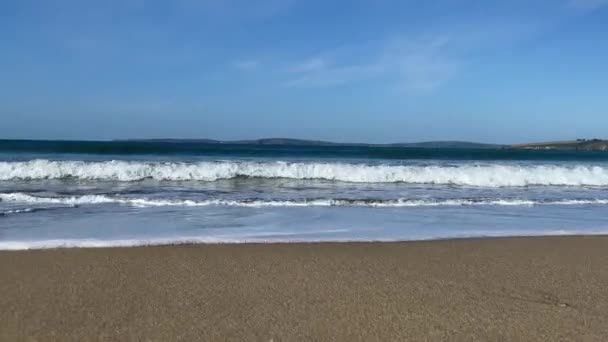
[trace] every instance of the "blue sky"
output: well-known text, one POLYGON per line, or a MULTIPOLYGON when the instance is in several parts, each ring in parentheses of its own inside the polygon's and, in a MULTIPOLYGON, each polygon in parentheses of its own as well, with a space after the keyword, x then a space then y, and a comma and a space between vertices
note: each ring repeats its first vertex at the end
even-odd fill
POLYGON ((608 138, 608 0, 415 1, 381 0, 324 1, 318 0, 184 0, 162 1, 143 0, 103 1, 75 0, 5 0, 0 2, 0 138, 73 139, 154 138, 162 137, 236 139, 267 137, 290 137, 339 141, 390 142, 433 140, 467 140, 502 143, 590 137, 608 138))

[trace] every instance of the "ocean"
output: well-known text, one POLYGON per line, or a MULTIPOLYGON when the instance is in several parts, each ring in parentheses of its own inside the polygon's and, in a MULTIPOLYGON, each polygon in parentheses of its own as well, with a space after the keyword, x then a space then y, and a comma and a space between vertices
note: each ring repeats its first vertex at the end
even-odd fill
POLYGON ((608 152, 492 149, 442 149, 354 146, 295 146, 161 142, 0 141, 0 250, 70 247, 95 247, 190 243, 358 241, 393 241, 475 237, 587 234, 608 234, 608 152))

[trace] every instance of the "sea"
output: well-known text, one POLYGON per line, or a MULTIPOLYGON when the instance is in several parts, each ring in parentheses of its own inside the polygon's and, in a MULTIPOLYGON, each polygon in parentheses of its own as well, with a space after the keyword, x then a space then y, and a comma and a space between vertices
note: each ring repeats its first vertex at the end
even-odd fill
POLYGON ((178 142, 5 141, 0 141, 0 250, 86 247, 101 247, 196 243, 246 243, 345 241, 397 241, 476 237, 600 234, 608 233, 608 152, 498 149, 445 149, 356 146, 304 146, 178 142))

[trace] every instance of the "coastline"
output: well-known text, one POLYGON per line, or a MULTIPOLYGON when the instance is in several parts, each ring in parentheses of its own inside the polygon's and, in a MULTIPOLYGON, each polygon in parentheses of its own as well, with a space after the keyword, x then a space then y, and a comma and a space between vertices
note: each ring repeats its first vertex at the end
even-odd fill
POLYGON ((258 239, 226 239, 214 237, 202 237, 134 239, 105 240, 93 239, 66 239, 31 241, 8 241, 0 242, 0 253, 9 252, 20 252, 54 250, 69 250, 76 249, 80 250, 97 249, 106 250, 140 248, 167 247, 217 246, 230 245, 238 245, 249 246, 262 245, 266 246, 277 245, 340 245, 345 244, 349 245, 366 244, 403 244, 442 241, 511 239, 528 238, 591 237, 608 237, 608 233, 604 230, 583 232, 579 231, 549 231, 544 234, 540 233, 505 235, 463 236, 429 237, 405 239, 379 239, 375 240, 353 239, 318 240, 312 239, 308 240, 258 239))
POLYGON ((397 242, 304 243, 274 244, 225 244, 0 251, 0 307, 7 308, 0 313, 0 339, 77 340, 103 339, 170 340, 180 339, 225 340, 405 340, 436 339, 497 340, 601 340, 608 337, 608 298, 605 287, 608 281, 608 236, 559 236, 553 237, 479 238, 397 242))

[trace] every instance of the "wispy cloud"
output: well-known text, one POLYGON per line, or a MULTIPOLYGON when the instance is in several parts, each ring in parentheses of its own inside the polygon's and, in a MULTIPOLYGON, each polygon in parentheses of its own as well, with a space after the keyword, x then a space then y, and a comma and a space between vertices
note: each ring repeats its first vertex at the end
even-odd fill
POLYGON ((568 2, 568 6, 583 10, 594 10, 604 6, 608 5, 608 0, 569 0, 568 2))
POLYGON ((367 80, 378 76, 382 73, 380 71, 381 66, 372 64, 361 64, 363 65, 343 66, 329 66, 310 72, 301 72, 297 77, 290 80, 286 83, 289 86, 320 87, 343 85, 367 80))
POLYGON ((287 82, 287 86, 319 87, 337 86, 372 80, 380 80, 393 85, 408 92, 426 92, 434 90, 442 85, 454 76, 458 66, 458 61, 450 57, 446 50, 449 40, 443 37, 433 36, 429 37, 405 40, 401 39, 391 40, 376 48, 377 52, 364 62, 354 63, 347 60, 349 55, 363 54, 363 50, 374 49, 368 46, 355 49, 351 48, 344 48, 342 53, 330 60, 329 58, 318 56, 293 63, 288 69, 293 77, 287 82))
POLYGON ((174 0, 174 2, 181 10, 200 15, 205 15, 209 20, 220 21, 263 21, 276 16, 286 11, 291 7, 295 0, 260 0, 256 1, 244 0, 174 0))
POLYGON ((450 49, 451 39, 443 35, 434 35, 411 40, 397 40, 393 42, 383 55, 384 63, 388 65, 396 75, 397 79, 397 86, 408 92, 430 92, 442 86, 454 77, 459 69, 461 62, 450 49))
POLYGON ((232 63, 232 66, 236 69, 246 71, 257 69, 260 63, 256 60, 240 60, 232 63))
POLYGON ((318 56, 303 61, 297 62, 287 68, 288 72, 298 73, 302 73, 315 72, 323 69, 328 66, 327 58, 318 56))

